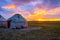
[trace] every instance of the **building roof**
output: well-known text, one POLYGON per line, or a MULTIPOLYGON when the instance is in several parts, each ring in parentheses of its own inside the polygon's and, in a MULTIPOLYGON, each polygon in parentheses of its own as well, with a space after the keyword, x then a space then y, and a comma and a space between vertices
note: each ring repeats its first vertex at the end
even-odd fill
POLYGON ((0 21, 6 21, 6 19, 2 16, 0 14, 0 21))
POLYGON ((10 18, 7 20, 18 21, 26 21, 24 17, 19 14, 16 14, 14 15, 10 18))

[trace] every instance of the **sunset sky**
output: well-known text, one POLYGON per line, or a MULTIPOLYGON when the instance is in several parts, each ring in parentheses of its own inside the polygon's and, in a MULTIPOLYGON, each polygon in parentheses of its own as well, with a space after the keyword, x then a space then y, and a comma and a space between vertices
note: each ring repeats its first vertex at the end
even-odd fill
POLYGON ((23 16, 27 21, 60 21, 60 0, 0 0, 0 15, 1 15, 7 19, 14 15, 15 14, 19 14, 23 16))

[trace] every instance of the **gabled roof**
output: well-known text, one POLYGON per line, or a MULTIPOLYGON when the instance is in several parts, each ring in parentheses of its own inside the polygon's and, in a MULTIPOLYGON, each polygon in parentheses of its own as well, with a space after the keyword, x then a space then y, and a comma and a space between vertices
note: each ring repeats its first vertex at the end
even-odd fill
POLYGON ((6 19, 2 16, 0 14, 0 21, 6 21, 6 19))
POLYGON ((10 18, 7 20, 18 21, 26 21, 25 18, 23 18, 20 14, 16 14, 14 15, 10 18))

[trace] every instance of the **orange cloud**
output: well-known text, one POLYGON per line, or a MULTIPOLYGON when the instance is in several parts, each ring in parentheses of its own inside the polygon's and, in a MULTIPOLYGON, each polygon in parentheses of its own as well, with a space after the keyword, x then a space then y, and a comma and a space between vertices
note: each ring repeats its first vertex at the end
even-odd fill
POLYGON ((34 10, 33 13, 31 13, 20 8, 17 9, 17 11, 13 13, 15 14, 18 13, 21 14, 24 18, 26 18, 27 21, 59 21, 60 20, 60 18, 53 18, 52 16, 51 18, 46 18, 44 15, 47 15, 48 16, 47 14, 49 14, 49 15, 56 15, 57 13, 60 13, 60 7, 57 8, 51 9, 50 10, 46 10, 42 8, 35 8, 35 9, 33 9, 34 10), (28 15, 27 14, 28 14, 28 15), (27 16, 26 15, 27 15, 27 16))
POLYGON ((1 8, 13 9, 17 7, 13 4, 11 4, 9 5, 4 6, 1 8))
POLYGON ((44 18, 43 14, 44 15, 48 12, 44 9, 40 8, 35 8, 33 14, 31 14, 26 17, 28 21, 29 20, 39 20, 37 19, 43 20, 44 18))
POLYGON ((60 18, 55 18, 51 17, 50 19, 48 16, 48 18, 43 15, 45 15, 49 16, 46 14, 52 15, 56 15, 60 13, 60 7, 56 8, 53 9, 47 10, 41 8, 37 8, 33 9, 35 10, 32 15, 31 13, 30 15, 26 17, 28 21, 29 20, 35 21, 33 20, 38 21, 60 21, 60 18))
POLYGON ((40 8, 33 9, 36 11, 34 11, 34 15, 44 15, 48 12, 44 9, 40 8))
POLYGON ((58 14, 59 12, 60 14, 60 7, 56 7, 58 8, 54 8, 47 11, 47 14, 54 15, 58 14))

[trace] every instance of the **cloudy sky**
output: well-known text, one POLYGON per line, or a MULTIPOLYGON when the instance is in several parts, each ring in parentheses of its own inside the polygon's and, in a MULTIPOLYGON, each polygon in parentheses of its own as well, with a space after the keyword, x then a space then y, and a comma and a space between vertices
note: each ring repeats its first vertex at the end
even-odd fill
POLYGON ((27 19, 25 20, 30 20, 28 21, 33 20, 41 20, 39 21, 44 20, 60 20, 60 0, 0 0, 0 15, 1 15, 7 19, 14 15, 15 14, 19 14, 23 16, 25 18, 27 19))

